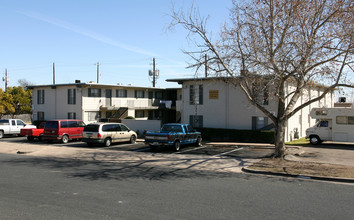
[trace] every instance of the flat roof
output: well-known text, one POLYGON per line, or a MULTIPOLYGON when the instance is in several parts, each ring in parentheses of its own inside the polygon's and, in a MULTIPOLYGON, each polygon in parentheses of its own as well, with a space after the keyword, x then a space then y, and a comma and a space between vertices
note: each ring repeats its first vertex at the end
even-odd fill
POLYGON ((35 85, 31 85, 26 87, 30 89, 44 87, 61 87, 68 86, 87 87, 108 87, 127 88, 136 88, 147 89, 166 90, 172 90, 176 89, 177 90, 181 88, 166 88, 152 87, 136 86, 127 84, 129 85, 116 84, 118 85, 110 84, 91 83, 83 83, 79 82, 81 83, 73 83, 55 84, 51 84, 35 85))

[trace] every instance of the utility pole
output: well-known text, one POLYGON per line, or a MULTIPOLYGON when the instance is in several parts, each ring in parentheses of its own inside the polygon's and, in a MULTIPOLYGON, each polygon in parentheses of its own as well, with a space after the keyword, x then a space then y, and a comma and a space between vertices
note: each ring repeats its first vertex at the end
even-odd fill
POLYGON ((97 83, 99 83, 99 67, 100 65, 98 61, 96 65, 97 65, 97 83))
POLYGON ((55 64, 53 61, 53 83, 55 86, 55 64))
POLYGON ((8 85, 9 77, 8 79, 7 67, 5 70, 5 77, 3 77, 3 81, 5 82, 5 92, 6 92, 8 85))
POLYGON ((153 58, 153 87, 155 87, 156 79, 156 75, 155 62, 155 58, 153 58))
POLYGON ((159 75, 159 71, 160 70, 156 69, 156 65, 155 58, 153 58, 153 69, 148 71, 149 72, 149 76, 152 77, 153 88, 154 87, 156 86, 156 82, 159 75))

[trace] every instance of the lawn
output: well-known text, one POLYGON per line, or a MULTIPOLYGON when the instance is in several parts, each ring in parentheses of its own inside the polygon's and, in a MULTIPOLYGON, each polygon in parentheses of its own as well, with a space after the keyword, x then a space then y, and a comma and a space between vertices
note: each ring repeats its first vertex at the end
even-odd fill
POLYGON ((310 144, 309 139, 307 139, 304 137, 302 138, 288 142, 284 143, 287 145, 306 145, 310 144))

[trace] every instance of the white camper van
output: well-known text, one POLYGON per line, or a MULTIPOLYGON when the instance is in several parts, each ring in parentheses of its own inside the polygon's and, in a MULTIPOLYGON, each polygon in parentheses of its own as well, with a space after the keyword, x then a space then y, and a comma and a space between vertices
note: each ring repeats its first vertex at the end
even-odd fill
POLYGON ((313 108, 310 113, 311 117, 318 120, 315 126, 311 127, 306 130, 306 138, 310 138, 310 143, 315 145, 320 143, 323 141, 353 142, 354 142, 354 108, 313 108))

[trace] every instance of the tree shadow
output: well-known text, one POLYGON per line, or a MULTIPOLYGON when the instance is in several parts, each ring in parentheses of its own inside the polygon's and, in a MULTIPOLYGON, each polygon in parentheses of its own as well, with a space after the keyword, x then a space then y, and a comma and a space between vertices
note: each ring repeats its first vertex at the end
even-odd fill
MULTIPOLYGON (((162 181, 167 180, 190 178, 223 178, 239 176, 242 174, 241 173, 223 172, 194 169, 194 167, 219 158, 207 158, 200 160, 195 163, 188 163, 194 158, 182 159, 135 160, 130 161, 128 160, 109 162, 111 161, 97 160, 68 159, 64 158, 39 158, 22 155, 22 158, 4 161, 4 162, 15 165, 21 165, 47 168, 62 172, 66 177, 73 178, 82 178, 88 180, 113 180, 136 179, 142 179, 162 181), (153 165, 160 162, 169 164, 170 165, 159 166, 153 165)), ((98 154, 93 157, 99 156, 98 154)))

